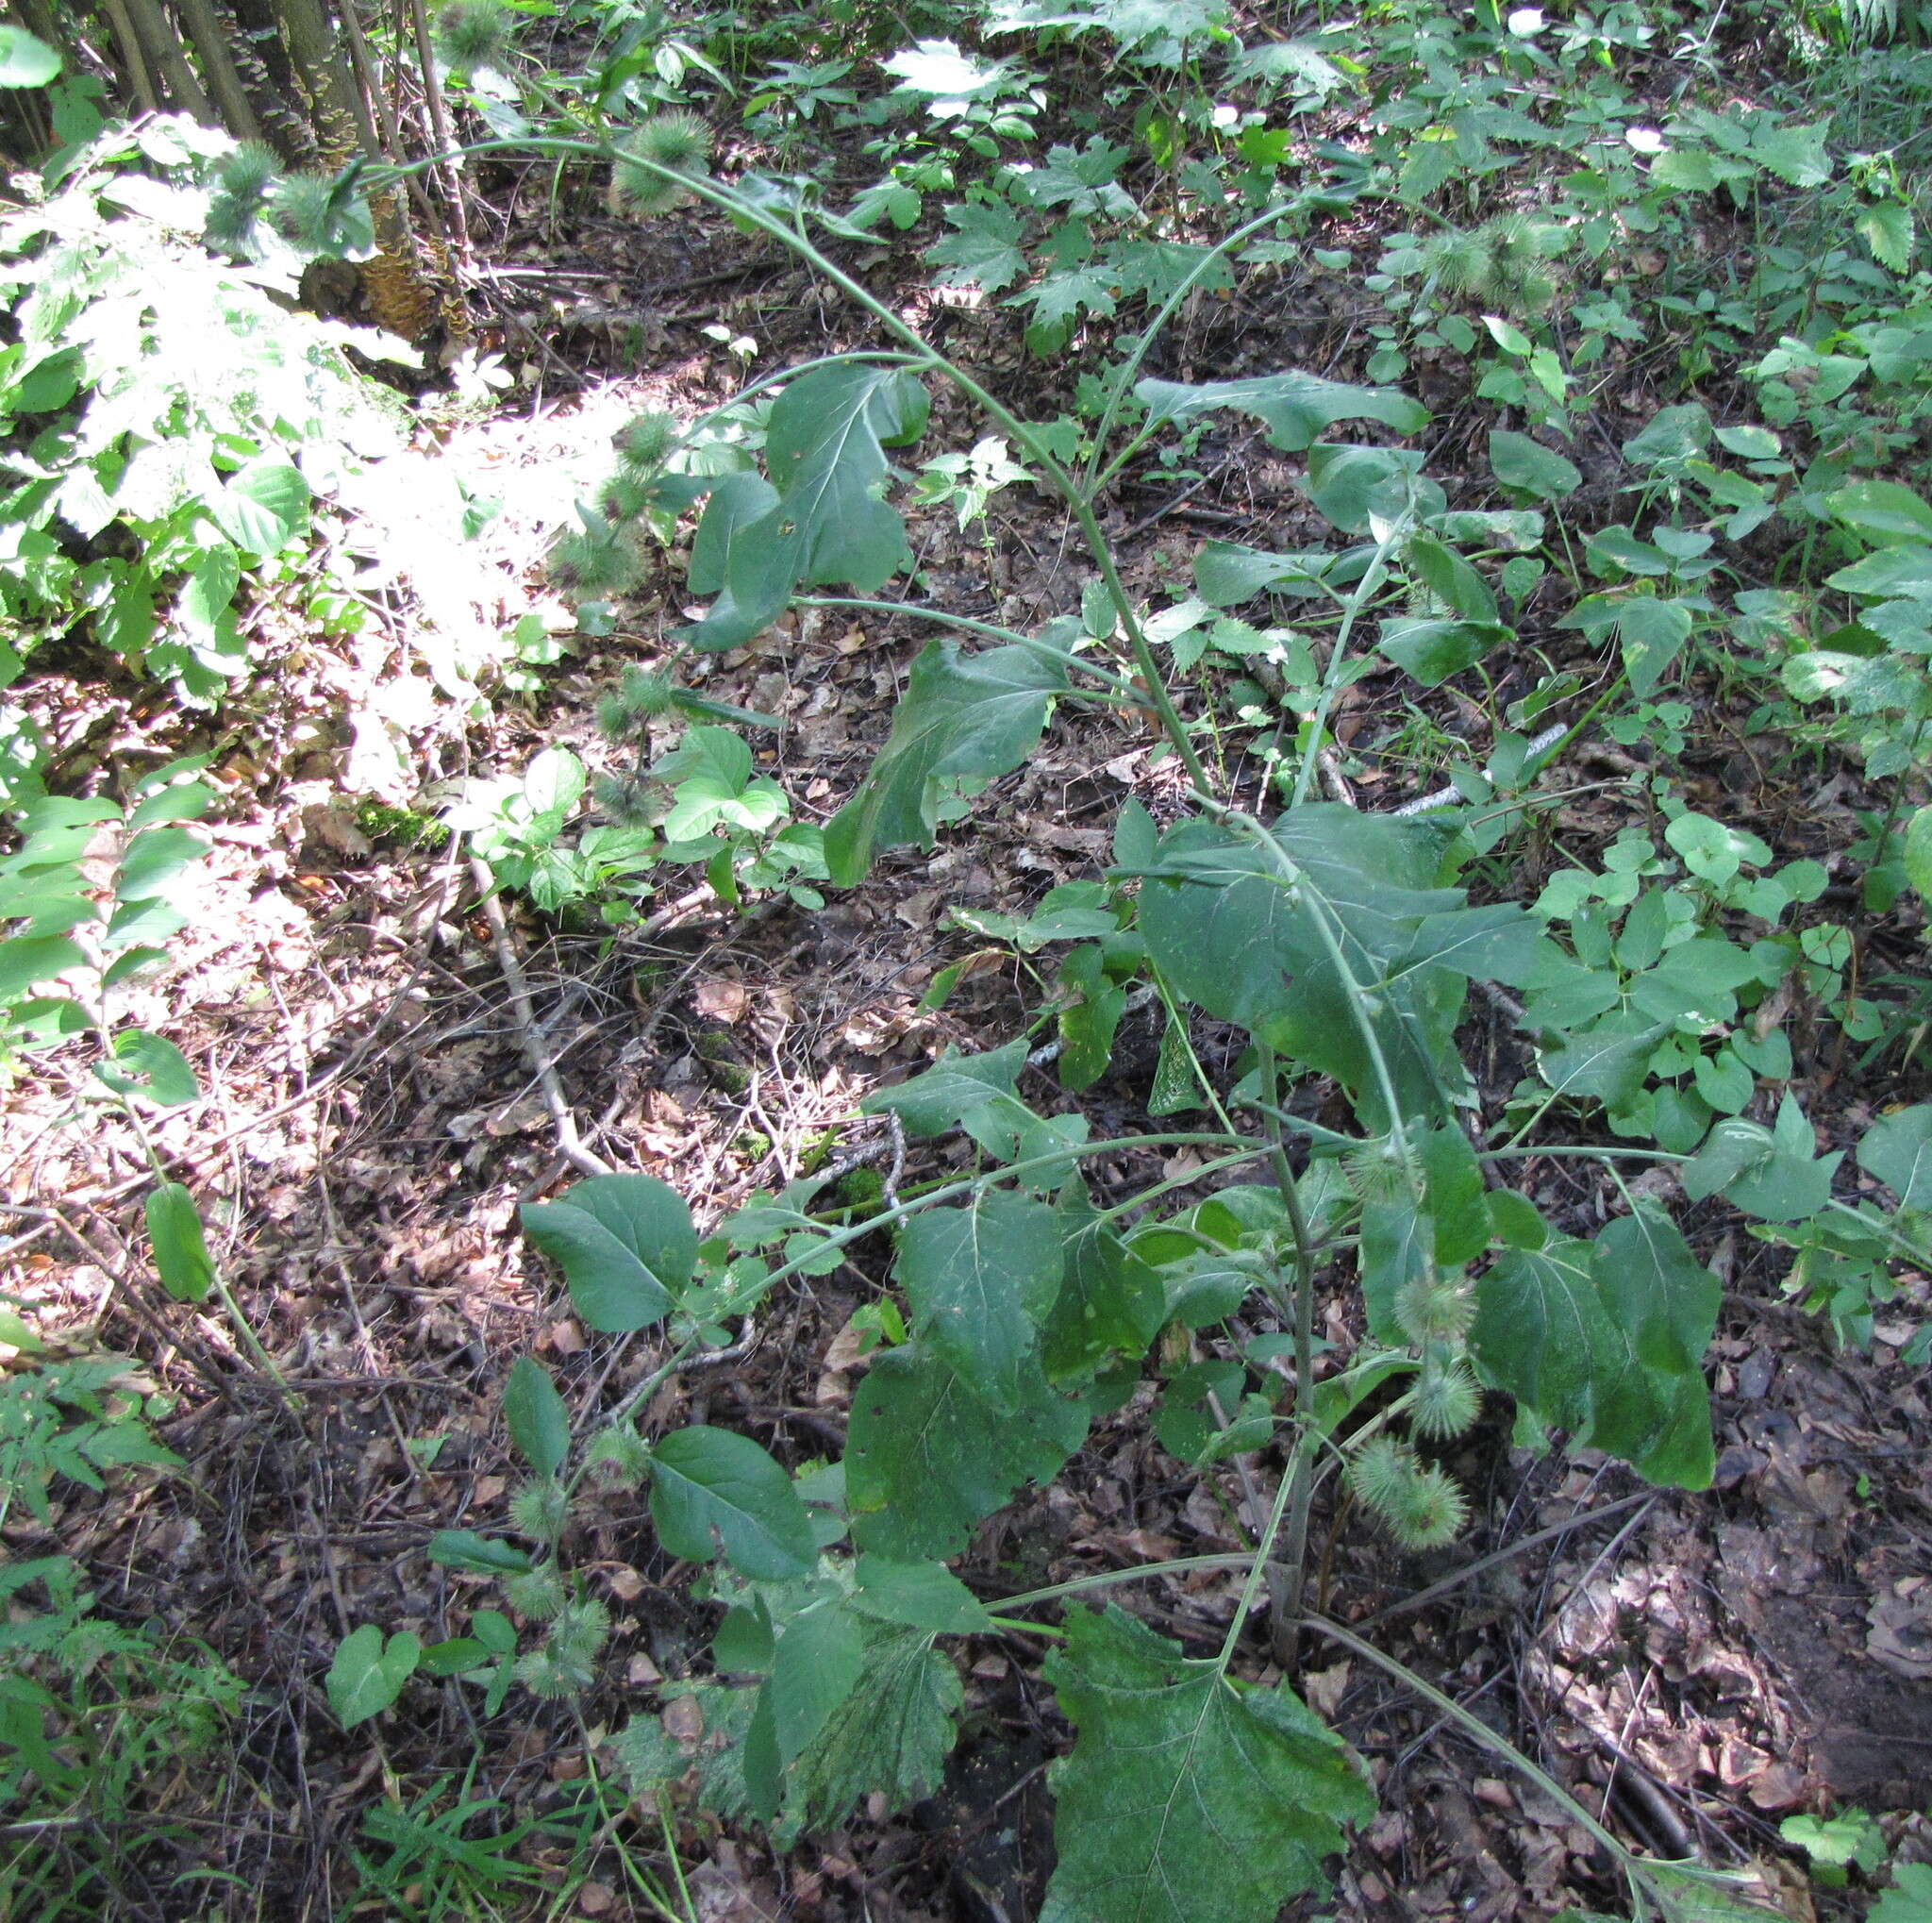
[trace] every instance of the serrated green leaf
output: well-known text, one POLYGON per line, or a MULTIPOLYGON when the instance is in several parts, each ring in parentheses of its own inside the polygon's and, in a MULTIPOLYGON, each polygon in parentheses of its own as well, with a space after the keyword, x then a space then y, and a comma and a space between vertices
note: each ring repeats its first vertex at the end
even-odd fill
POLYGON ((1341 1825, 1369 1820, 1375 1798, 1343 1746, 1287 1688, 1245 1689, 1116 1608, 1102 1614, 1075 1608, 1068 1615, 1066 1647, 1048 1656, 1044 1671, 1079 1734, 1072 1754, 1052 1767, 1058 1863, 1040 1918, 1047 1923, 1268 1923, 1286 1901, 1326 1885, 1321 1863, 1345 1846, 1341 1825))
POLYGON ((818 1601, 791 1618, 777 1638, 772 1673, 764 1691, 771 1707, 781 1765, 788 1768, 823 1730, 828 1719, 858 1684, 865 1663, 860 1623, 838 1597, 818 1601))
POLYGON ((1041 739, 1053 697, 1067 686, 1064 668, 1014 644, 968 655, 951 639, 930 643, 914 663, 884 747, 856 795, 825 826, 824 853, 832 880, 842 888, 857 885, 881 849, 914 844, 930 846, 938 825, 963 812, 962 797, 979 792, 989 781, 1022 765, 1041 739))
POLYGON ((808 1573, 816 1563, 816 1546, 808 1513, 785 1470, 750 1437, 708 1426, 691 1426, 667 1435, 652 1448, 650 1505, 660 1541, 670 1553, 690 1562, 709 1562, 720 1548, 735 1569, 754 1580, 777 1581, 808 1573))
POLYGON ((1266 425, 1272 445, 1295 453, 1308 448, 1324 429, 1339 420, 1374 419, 1405 435, 1418 432, 1429 420, 1427 409, 1396 390, 1331 381, 1291 369, 1273 376, 1191 385, 1146 378, 1136 384, 1135 393, 1147 408, 1150 424, 1169 420, 1183 425, 1207 412, 1228 409, 1258 418, 1266 425))
POLYGON ((144 1207, 145 1220, 157 1272, 172 1300, 200 1303, 211 1290, 215 1273, 199 1213, 189 1190, 178 1182, 160 1182, 149 1193, 144 1207))
POLYGON ((1915 243, 1914 219, 1910 208, 1896 200, 1884 200, 1863 207, 1854 221, 1854 230, 1865 241, 1875 260, 1894 273, 1903 274, 1909 270, 1915 243))
POLYGON ((913 1330, 949 1362, 970 1391, 997 1411, 1010 1413, 1021 1401, 1023 1364, 1037 1352, 1040 1328, 1060 1288, 1062 1261, 1058 1222, 1051 1206, 1024 1195, 993 1190, 963 1207, 928 1210, 908 1221, 900 1238, 896 1273, 909 1303, 913 1330))
POLYGON ((1815 188, 1828 183, 1834 168, 1825 147, 1830 123, 1822 122, 1808 125, 1776 125, 1761 124, 1752 132, 1750 157, 1790 187, 1815 188))
POLYGON ((935 268, 934 282, 941 286, 976 285, 988 293, 997 293, 1023 276, 1028 268, 1020 244, 1024 230, 1017 215, 1003 203, 974 203, 946 206, 943 216, 958 231, 940 240, 927 251, 926 259, 935 268))
POLYGON ((1005 1415, 971 1394, 943 1357, 922 1343, 911 1343, 882 1354, 873 1363, 854 1395, 845 1459, 846 1491, 854 1541, 861 1549, 908 1563, 946 1558, 961 1550, 978 1523, 1005 1503, 1024 1481, 1050 1480, 1085 1438, 1089 1419, 1085 1400, 1051 1390, 1035 1359, 1022 1363, 1020 1405, 1005 1415))
MULTIPOLYGON (((1184 822, 1161 839, 1159 866, 1143 885, 1139 913, 1150 955, 1173 988, 1221 1019, 1235 1022, 1305 1066, 1336 1076, 1355 1096, 1366 1126, 1380 1133, 1390 1125, 1352 997, 1322 935, 1317 914, 1328 921, 1351 975, 1366 991, 1406 952, 1425 916, 1462 907, 1461 892, 1429 887, 1437 865, 1430 833, 1411 824, 1324 802, 1297 809, 1275 824, 1273 839, 1304 879, 1297 895, 1285 885, 1278 863, 1252 840, 1203 822, 1184 822)), ((1434 1112, 1443 1106, 1445 1078, 1459 1078, 1450 1044, 1465 989, 1460 975, 1427 963, 1408 967, 1378 993, 1370 1016, 1402 1103, 1411 1112, 1434 1112)))
POLYGON ((345 1731, 391 1707, 416 1668, 423 1646, 418 1636, 404 1630, 385 1640, 380 1628, 368 1623, 356 1630, 340 1644, 325 1683, 331 1709, 345 1731))
POLYGON ((861 1554, 856 1565, 857 1587, 852 1599, 857 1609, 879 1619, 933 1633, 976 1633, 991 1630, 990 1614, 963 1583, 939 1562, 898 1563, 877 1555, 861 1554))
POLYGON ((538 1478, 557 1476, 567 1459, 570 1446, 570 1422, 567 1409, 544 1368, 526 1355, 513 1363, 503 1394, 504 1413, 513 1444, 538 1478))
POLYGON ((1713 1466, 1708 1403, 1701 1366, 1719 1308, 1720 1289, 1661 1212, 1641 1203, 1635 1214, 1611 1223, 1593 1244, 1573 1239, 1552 1242, 1540 1250, 1507 1249, 1483 1278, 1469 1345, 1482 1373, 1547 1423, 1569 1430, 1573 1445, 1590 1444, 1620 1456, 1653 1482, 1686 1488, 1707 1487, 1713 1466))
POLYGON ((774 1834, 782 1848, 805 1830, 820 1831, 842 1822, 867 1798, 879 1795, 894 1812, 937 1789, 955 1736, 955 1720, 964 1697, 955 1665, 933 1647, 931 1632, 884 1622, 861 1623, 861 1668, 854 1685, 826 1714, 815 1735, 785 1771, 783 1816, 774 1834))
POLYGON ((627 1332, 651 1326, 667 1314, 674 1296, 689 1281, 696 1258, 697 1240, 686 1203, 669 1185, 646 1175, 596 1176, 575 1184, 550 1204, 525 1204, 520 1214, 525 1235, 562 1269, 572 1302, 590 1327, 602 1332, 627 1332))

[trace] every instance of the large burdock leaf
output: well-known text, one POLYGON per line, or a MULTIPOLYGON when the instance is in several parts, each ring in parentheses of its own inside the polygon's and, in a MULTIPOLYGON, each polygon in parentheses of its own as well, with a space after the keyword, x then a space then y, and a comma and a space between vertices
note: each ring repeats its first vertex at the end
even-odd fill
POLYGON ((952 1662, 933 1648, 933 1635, 908 1627, 863 1622, 863 1666, 855 1687, 831 1710, 808 1746, 788 1767, 782 1833, 789 1837, 805 1829, 823 1830, 842 1821, 863 1798, 878 1793, 894 1811, 937 1788, 952 1746, 963 1691, 952 1662))
POLYGON ((877 850, 914 843, 930 847, 937 826, 964 812, 964 800, 1023 763, 1040 740, 1053 696, 1066 687, 1064 669, 1021 647, 1007 644, 969 656, 949 639, 932 642, 916 660, 883 750, 857 794, 825 827, 824 852, 833 882, 849 888, 864 878, 877 850))
POLYGON ((1050 1390, 1036 1358, 1028 1357, 1020 1368, 1020 1405, 1005 1414, 972 1393, 942 1356, 924 1343, 911 1343, 877 1357, 854 1396, 845 1459, 846 1493, 854 1541, 863 1550, 907 1563, 949 1557, 963 1549, 975 1526, 1007 1501, 1023 1481, 1051 1480, 1084 1439, 1090 1419, 1085 1400, 1050 1390))
POLYGON ((1622 1457, 1652 1482, 1692 1489, 1708 1486, 1713 1465, 1708 1400, 1701 1365, 1719 1305, 1720 1288, 1661 1212, 1647 1204, 1607 1228, 1594 1243, 1564 1238, 1537 1250, 1507 1249, 1481 1280, 1470 1346, 1484 1375, 1550 1424, 1569 1430, 1573 1445, 1588 1444, 1622 1457))
POLYGON ((1072 1754, 1052 1768, 1058 1861, 1040 1920, 1048 1923, 1268 1923, 1286 1901, 1324 1885, 1321 1860, 1344 1847, 1340 1824, 1366 1821, 1375 1813, 1374 1797, 1344 1747, 1291 1691, 1245 1688, 1115 1608, 1102 1614, 1077 1609, 1068 1614, 1066 1648, 1048 1657, 1044 1670, 1079 1735, 1072 1754))
POLYGON ((1326 427, 1342 419, 1374 419, 1404 434, 1418 432, 1429 420, 1427 409, 1396 390, 1336 382, 1291 369, 1273 376, 1191 385, 1149 378, 1136 384, 1135 393, 1147 407, 1151 423, 1168 420, 1185 424, 1203 413, 1220 410, 1233 410, 1263 420, 1272 444, 1291 453, 1307 449, 1326 427))
POLYGON ((703 1424, 674 1431, 655 1446, 651 1453, 651 1510, 661 1544, 671 1554, 694 1563, 710 1561, 720 1548, 733 1567, 753 1580, 778 1581, 810 1572, 818 1555, 808 1513, 786 1472, 753 1438, 703 1424))
POLYGON ((520 1216, 526 1236, 561 1267, 573 1304, 590 1327, 603 1332, 626 1332, 651 1326, 668 1313, 674 1296, 691 1277, 698 1246, 688 1206, 671 1186, 646 1175, 597 1176, 573 1185, 550 1204, 525 1204, 520 1216))
POLYGON ((1426 828, 1331 804, 1311 804, 1284 816, 1270 832, 1301 881, 1290 887, 1277 859, 1254 840, 1200 821, 1183 822, 1161 839, 1158 861, 1142 891, 1139 919, 1151 955, 1172 986, 1213 1015, 1242 1026, 1291 1060, 1338 1079, 1354 1094, 1366 1126, 1379 1133, 1390 1128, 1354 997, 1323 935, 1323 925, 1335 936, 1348 975, 1374 999, 1367 1012, 1404 1108, 1408 1114, 1444 1112, 1444 1085, 1461 1079, 1451 1044, 1464 993, 1463 975, 1481 966, 1475 959, 1448 966, 1429 953, 1435 919, 1463 907, 1461 891, 1431 887, 1436 853, 1426 828))
POLYGON ((1000 1413, 1011 1413, 1022 1401, 1022 1366, 1038 1349, 1041 1326, 1059 1291, 1063 1266, 1059 1227, 1050 1205, 1021 1195, 996 1191, 977 1197, 966 1208, 929 1211, 908 1221, 901 1238, 896 1272, 911 1307, 914 1332, 937 1349, 978 1397, 1000 1413))
POLYGON ((846 584, 869 594, 911 561, 902 517, 881 498, 892 472, 885 449, 918 438, 929 410, 929 396, 916 376, 905 369, 849 362, 815 369, 791 383, 772 409, 764 452, 774 499, 758 513, 766 498, 752 483, 735 481, 713 490, 694 546, 693 580, 719 592, 719 601, 687 637, 700 648, 716 651, 742 644, 772 623, 797 585, 846 584))

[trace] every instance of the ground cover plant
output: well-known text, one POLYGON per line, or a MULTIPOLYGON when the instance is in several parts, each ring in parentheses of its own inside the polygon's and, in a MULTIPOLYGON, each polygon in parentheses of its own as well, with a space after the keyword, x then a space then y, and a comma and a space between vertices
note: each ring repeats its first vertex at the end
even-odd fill
MULTIPOLYGON (((61 1890, 66 1832, 86 1798, 130 1825, 127 1759, 157 1729, 228 1757, 195 1818, 88 1864, 155 1914, 1032 1915, 1262 1918, 1334 1899, 1361 1912, 1709 1915, 1916 1899, 1932 1102, 1923 1098, 1932 510, 1923 455, 1918 176, 1905 132, 1874 145, 1916 76, 1899 23, 1776 22, 1782 50, 1748 54, 1724 18, 1410 7, 1303 23, 1022 7, 909 23, 654 19, 543 38, 507 8, 454 8, 436 25, 457 144, 330 176, 211 136, 144 133, 172 226, 197 226, 231 265, 367 256, 376 214, 430 173, 646 250, 719 236, 819 317, 769 353, 755 300, 706 320, 716 372, 649 393, 608 436, 502 655, 575 667, 516 675, 494 711, 467 674, 450 694, 469 772, 400 809, 317 795, 283 809, 305 886, 379 857, 427 884, 353 954, 410 959, 320 1087, 392 1055, 385 1027, 451 1037, 447 1060, 402 1053, 416 1102, 446 1121, 360 1141, 354 1105, 225 1175, 201 1073, 149 998, 125 1023, 122 984, 165 978, 188 919, 160 899, 212 845, 182 734, 145 783, 67 794, 35 674, 56 643, 214 700, 246 684, 253 632, 309 594, 318 637, 356 633, 305 541, 330 428, 264 414, 210 428, 172 391, 15 445, 17 839, 0 970, 15 1086, 69 1148, 10 1200, 24 1316, 79 1269, 171 1359, 188 1409, 102 1401, 119 1360, 77 1375, 31 1360, 22 1582, 44 1581, 52 1615, 20 1616, 7 1889, 34 1915, 61 1890), (96 1513, 89 1539, 146 1528, 110 1465, 173 1471, 218 1431, 251 1464, 215 1497, 233 1572, 184 1606, 166 1573, 119 1582, 114 1647, 136 1679, 184 1625, 213 1653, 136 1686, 91 1748, 88 1637, 110 1634, 54 1532, 96 1513), (1617 1519, 1567 1566, 1546 1626, 1586 1739, 1566 1746, 1389 1619, 1434 1605, 1440 1638, 1488 1582, 1516 1695, 1557 1674, 1518 1562, 1617 1519), (1474 1896, 1476 1858, 1429 1837, 1410 1764, 1440 1747, 1443 1795, 1519 1814, 1474 1896), (1853 1631, 1832 1619, 1864 1695, 1792 1634, 1793 1567, 1857 1569, 1853 1631), (865 928, 869 999, 788 1042, 798 925, 838 1008, 839 928, 865 928), (465 1009, 500 995, 507 1080, 460 1114, 465 1009), (161 504, 115 521, 124 477, 184 432, 200 467, 161 504), (1649 1596, 1649 1681, 1580 1618, 1649 1596), (1786 1706, 1827 1688, 1868 1759, 1835 1760, 1832 1717, 1786 1706), (1646 1593, 1597 1579, 1643 1523, 1646 1593), (253 1517, 286 1513, 304 1546, 272 1569, 253 1517), (297 1878, 266 1892, 250 1866, 299 1840, 297 1878), (879 673, 851 677, 877 636, 909 637, 879 673)), ((25 277, 16 410, 54 411, 102 372, 68 338, 95 306, 148 326, 162 309, 25 277)), ((272 1117, 311 1107, 314 1053, 272 1117)))

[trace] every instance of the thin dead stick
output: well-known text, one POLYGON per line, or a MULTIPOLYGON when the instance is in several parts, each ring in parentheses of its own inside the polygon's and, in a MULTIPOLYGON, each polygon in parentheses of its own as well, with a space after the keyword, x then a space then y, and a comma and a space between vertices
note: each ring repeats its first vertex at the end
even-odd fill
POLYGON ((526 1061, 539 1085, 555 1129, 558 1155, 585 1175, 608 1175, 613 1167, 583 1145, 551 1058, 546 1051, 537 1021, 526 977, 509 933, 491 870, 480 859, 472 858, 470 869, 492 939, 496 960, 509 992, 526 1061))
POLYGON ((1550 1526, 1475 1561, 1464 1568, 1381 1610, 1356 1627, 1365 1630, 1377 1627, 1397 1616, 1424 1606, 1499 1565, 1585 1527, 1657 1499, 1653 1492, 1644 1491, 1550 1526))

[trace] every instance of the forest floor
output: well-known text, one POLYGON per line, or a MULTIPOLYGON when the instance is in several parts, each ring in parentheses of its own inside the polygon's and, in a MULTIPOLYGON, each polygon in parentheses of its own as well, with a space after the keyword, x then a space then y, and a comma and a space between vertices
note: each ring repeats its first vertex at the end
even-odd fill
MULTIPOLYGON (((247 1683, 223 1765, 156 1784, 150 1804, 171 1838, 115 1915, 305 1919, 411 1914, 426 1888, 369 1876, 386 1847, 365 1820, 385 1796, 425 1812, 491 1797, 537 1885, 492 1898, 507 1916, 647 1915, 623 1870, 625 1849, 684 1881, 693 1919, 1017 1923, 1035 1915, 1052 1855, 1043 1776, 1066 1728, 1023 1649, 991 1636, 968 1647, 965 1735, 942 1791, 900 1817, 861 1817, 789 1853, 682 1809, 589 1842, 570 1827, 591 1732, 661 1706, 658 1685, 702 1671, 718 1613, 657 1546, 641 1502, 606 1502, 579 1558, 616 1618, 602 1685, 573 1713, 517 1693, 481 1737, 457 1686, 413 1682, 392 1714, 343 1734, 323 1695, 331 1652, 358 1623, 441 1636, 479 1586, 425 1560, 433 1530, 498 1525, 512 1478, 499 1399, 512 1360, 541 1357, 578 1414, 611 1403, 655 1363, 649 1337, 612 1349, 581 1328, 516 1228, 516 1208, 571 1179, 529 1054, 553 1062, 583 1142, 604 1160, 675 1182, 704 1224, 838 1147, 882 1139, 857 1103, 940 1053, 1008 1041, 1040 995, 1017 960, 977 968, 938 1011, 921 1000, 936 971, 983 946, 947 911, 1017 911, 1106 859, 1111 813, 1130 794, 1170 819, 1180 794, 1150 731, 1131 717, 1071 716, 931 859, 904 851, 822 911, 700 901, 659 936, 575 934, 508 905, 535 1029, 521 1017, 463 860, 384 834, 343 795, 346 712, 409 664, 400 623, 382 648, 304 641, 208 736, 135 687, 62 690, 68 761, 208 748, 225 796, 172 975, 150 994, 209 1095, 158 1127, 175 1171, 218 1202, 218 1255, 294 1396, 286 1410, 216 1316, 170 1308, 145 1284, 138 1150, 111 1118, 75 1127, 80 1071, 48 1056, 5 1097, 0 1194, 47 1212, 0 1266, 41 1327, 131 1354, 174 1407, 158 1430, 187 1471, 117 1476, 105 1496, 62 1483, 44 1524, 14 1511, 6 1553, 77 1557, 106 1614, 206 1644, 247 1683)), ((1657 1491, 1593 1451, 1528 1453, 1499 1413, 1459 1446, 1473 1525, 1452 1550, 1411 1556, 1341 1508, 1315 1518, 1320 1603, 1494 1724, 1641 1848, 1735 1867, 1798 1923, 1814 1898, 1779 1819, 1852 1805, 1922 1826, 1932 1793, 1932 1407, 1898 1351, 1931 1307, 1923 1277, 1877 1318, 1870 1352, 1845 1351, 1780 1289, 1784 1259, 1717 1201, 1680 1215, 1725 1289, 1710 1371, 1719 1472, 1708 1493, 1657 1491)), ((694 215, 653 234, 587 215, 561 244, 515 225, 499 257, 579 276, 545 312, 525 304, 503 345, 532 376, 499 414, 458 425, 425 458, 465 461, 508 501, 477 568, 508 613, 541 603, 541 547, 625 413, 715 403, 732 377, 711 324, 755 338, 760 369, 858 337, 852 310, 694 215)), ((1309 1638, 1301 1651, 1308 1700, 1370 1763, 1384 1806, 1341 1864, 1333 1914, 1384 1923, 1499 1923, 1618 1905, 1603 1855, 1574 1820, 1381 1673, 1309 1638)), ((1132 1405, 1098 1426, 1061 1480, 1001 1512, 957 1567, 986 1598, 1134 1562, 1237 1549, 1252 1497, 1245 1462, 1192 1472, 1164 1454, 1132 1405)), ((785 718, 762 761, 806 819, 825 819, 863 772, 924 633, 824 615, 789 618, 749 648, 696 662, 706 692, 785 718)), ((862 1242, 841 1271, 782 1290, 749 1352, 665 1391, 651 1422, 722 1420, 793 1464, 836 1452, 858 1370, 852 1314, 879 1293, 889 1250, 862 1242)), ((565 743, 594 758, 592 704, 624 664, 651 661, 687 596, 670 556, 623 624, 481 721, 438 713, 408 738, 425 784, 520 768, 537 746, 565 743)), ((1234 430, 1202 450, 1208 480, 1179 500, 1124 491, 1110 518, 1134 589, 1181 577, 1201 532, 1282 549, 1307 538, 1284 458, 1234 430)), ((1022 624, 1077 605, 1066 525, 1021 486, 964 535, 944 509, 913 519, 923 592, 955 610, 1022 624)), ((1724 687, 1711 680, 1677 777, 1787 856, 1842 844, 1859 778, 1764 756, 1724 687)), ((1193 315, 1165 353, 1186 378, 1301 365, 1354 378, 1347 289, 1279 275, 1193 315)), ((1441 784, 1413 691, 1392 668, 1352 688, 1338 731, 1359 805, 1388 809, 1441 784)), ((1579 789, 1548 831, 1596 847, 1632 817, 1633 751, 1585 736, 1550 778, 1579 789)), ((1824 1037, 1799 1091, 1830 1147, 1925 1082, 1924 1065, 1867 1079, 1824 1037)), ((1145 1583, 1141 1613, 1191 1648, 1217 1643, 1236 1602, 1225 1573, 1145 1583)), ((1134 1016, 1085 1108, 1100 1132, 1142 1127, 1158 1030, 1134 1016)), ((1034 416, 1053 408, 1002 326, 948 308, 948 347, 1034 416)), ((1554 1222, 1595 1226, 1607 1198, 1581 1162, 1527 1163, 1521 1185, 1554 1222)), ((1484 1095, 1505 1095, 1529 1059, 1503 1013, 1476 1009, 1484 1095)), ((1421 698, 1440 744, 1480 748, 1481 713, 1448 689, 1421 698)), ((1122 1154, 1092 1171, 1102 1196, 1188 1166, 1122 1154)), ((911 259, 857 259, 912 310, 931 302, 911 259)), ((1357 1306, 1339 1281, 1321 1329, 1343 1355, 1360 1337, 1357 1306)), ((1428 466, 1454 493, 1461 427, 1442 415, 1428 466)), ((1232 1033, 1196 1023, 1204 1062, 1225 1068, 1232 1033)), ((971 425, 941 410, 932 445, 969 445, 971 425)), ((958 1159, 945 1144, 914 1147, 908 1178, 958 1159)), ((1026 1092, 1066 1104, 1043 1071, 1026 1092)))

